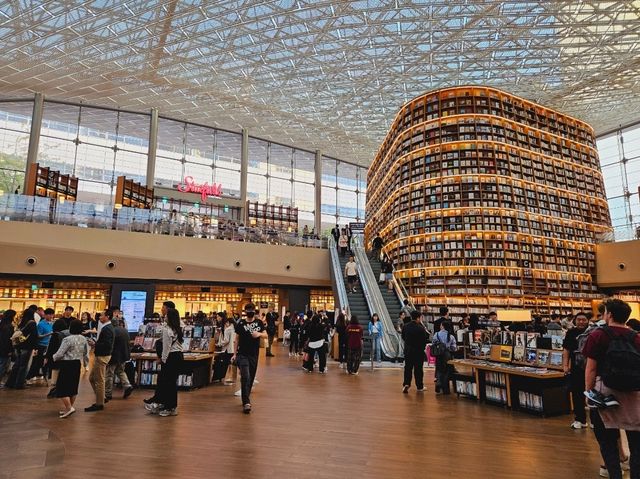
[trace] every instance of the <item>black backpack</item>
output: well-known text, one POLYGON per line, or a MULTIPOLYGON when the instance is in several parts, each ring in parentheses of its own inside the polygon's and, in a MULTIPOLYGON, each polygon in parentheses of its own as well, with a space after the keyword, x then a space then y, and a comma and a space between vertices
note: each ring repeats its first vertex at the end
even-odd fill
POLYGON ((630 330, 626 331, 625 334, 615 335, 609 326, 604 326, 603 329, 609 337, 610 342, 606 352, 601 372, 601 376, 604 383, 609 388, 620 391, 640 391, 640 352, 635 344, 635 339, 637 332, 630 330))
MULTIPOLYGON (((442 343, 435 333, 434 337, 432 342, 430 351, 432 356, 436 357, 443 356, 447 351, 447 344, 442 343)), ((447 343, 448 343, 450 335, 451 333, 447 332, 447 343)))

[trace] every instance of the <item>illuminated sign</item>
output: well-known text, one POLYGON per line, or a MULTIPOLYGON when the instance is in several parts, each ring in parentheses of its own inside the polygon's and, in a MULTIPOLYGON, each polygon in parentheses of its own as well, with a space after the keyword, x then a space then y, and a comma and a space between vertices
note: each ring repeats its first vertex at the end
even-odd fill
POLYGON ((177 186, 178 191, 186 193, 201 193, 202 202, 206 202, 208 197, 222 197, 222 185, 214 183, 210 185, 206 182, 202 184, 195 183, 192 176, 185 176, 182 184, 177 186))

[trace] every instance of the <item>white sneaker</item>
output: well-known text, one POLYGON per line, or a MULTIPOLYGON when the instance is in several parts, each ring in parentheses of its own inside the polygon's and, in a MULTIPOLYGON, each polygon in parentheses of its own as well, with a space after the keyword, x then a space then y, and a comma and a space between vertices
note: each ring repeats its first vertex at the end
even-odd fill
POLYGON ((629 471, 630 469, 630 458, 628 457, 625 461, 621 461, 620 464, 622 471, 629 471))
POLYGON ((172 409, 163 409, 159 411, 158 415, 162 417, 175 416, 177 416, 178 415, 177 410, 176 408, 172 409))
POLYGON ((599 472, 599 476, 604 478, 608 478, 610 477, 607 469, 605 468, 607 467, 600 466, 599 472))
POLYGON ((570 427, 573 429, 579 429, 586 428, 588 427, 586 423, 582 423, 578 421, 574 421, 571 425, 570 427))

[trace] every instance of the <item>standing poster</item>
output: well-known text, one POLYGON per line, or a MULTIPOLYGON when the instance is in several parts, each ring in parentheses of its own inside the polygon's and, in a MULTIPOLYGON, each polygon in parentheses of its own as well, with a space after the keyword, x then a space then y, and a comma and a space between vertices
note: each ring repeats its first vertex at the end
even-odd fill
POLYGON ((137 332, 144 321, 145 315, 145 308, 147 296, 147 291, 122 291, 121 294, 120 308, 126 321, 128 331, 133 332, 137 332))

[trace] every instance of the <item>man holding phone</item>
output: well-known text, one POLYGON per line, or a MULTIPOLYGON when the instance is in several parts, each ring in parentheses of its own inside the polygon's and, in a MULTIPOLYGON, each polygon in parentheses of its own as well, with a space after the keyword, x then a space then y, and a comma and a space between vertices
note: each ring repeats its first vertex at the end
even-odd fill
POLYGON ((236 336, 234 346, 234 354, 231 359, 231 362, 236 364, 240 371, 241 379, 241 394, 243 406, 243 412, 248 415, 251 411, 250 394, 256 376, 260 343, 260 339, 268 336, 262 321, 256 320, 254 310, 246 310, 246 319, 241 319, 235 327, 236 336))

